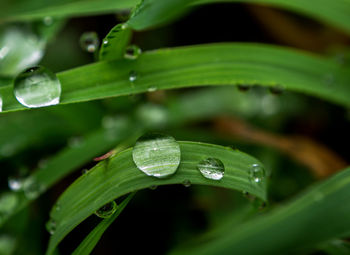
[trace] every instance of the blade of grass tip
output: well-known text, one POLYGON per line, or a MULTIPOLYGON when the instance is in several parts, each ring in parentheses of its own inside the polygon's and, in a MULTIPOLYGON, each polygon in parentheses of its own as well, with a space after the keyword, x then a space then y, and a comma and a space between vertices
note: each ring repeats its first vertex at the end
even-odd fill
POLYGON ((133 192, 119 204, 115 213, 109 218, 107 218, 101 221, 89 234, 80 244, 74 251, 71 255, 83 255, 90 254, 102 236, 103 234, 107 229, 116 219, 121 213, 136 193, 137 192, 133 192))

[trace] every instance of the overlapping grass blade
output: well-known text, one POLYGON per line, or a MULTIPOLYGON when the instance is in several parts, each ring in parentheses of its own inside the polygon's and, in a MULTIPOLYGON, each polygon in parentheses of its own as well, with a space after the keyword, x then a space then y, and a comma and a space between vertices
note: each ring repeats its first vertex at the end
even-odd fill
POLYGON ((264 215, 223 233, 216 239, 211 242, 204 243, 199 246, 193 247, 187 246, 186 249, 179 249, 171 254, 199 254, 203 255, 224 254, 282 254, 287 251, 303 248, 313 247, 322 242, 336 238, 347 237, 350 233, 350 204, 347 203, 350 190, 350 168, 348 167, 340 173, 321 183, 316 185, 297 199, 264 215))
MULTIPOLYGON (((350 93, 350 75, 346 68, 332 60, 307 53, 286 48, 259 44, 229 43, 182 47, 145 52, 136 60, 123 59, 96 63, 69 70, 58 74, 62 87, 62 94, 61 103, 64 104, 92 100, 109 97, 134 94, 145 92, 151 89, 172 89, 186 87, 209 85, 229 85, 246 84, 266 86, 282 85, 285 89, 311 95, 346 106, 350 105, 349 99, 350 93), (129 80, 130 72, 136 76, 134 83, 129 80)), ((0 87, 0 93, 3 97, 3 112, 26 109, 17 102, 13 95, 12 85, 0 87)))
POLYGON ((118 205, 118 207, 115 213, 109 218, 107 218, 101 221, 89 234, 80 244, 75 250, 72 254, 73 255, 83 255, 90 254, 102 236, 103 234, 107 229, 116 219, 124 209, 130 201, 135 194, 135 193, 136 192, 132 193, 118 205))
MULTIPOLYGON (((309 1, 299 0, 288 1, 282 0, 190 0, 186 1, 182 0, 146 0, 141 12, 133 22, 134 28, 139 29, 148 28, 171 20, 178 16, 192 6, 202 4, 226 2, 254 3, 265 4, 304 14, 333 25, 343 29, 350 33, 350 3, 346 0, 307 0, 309 1)), ((3 19, 12 20, 39 19, 48 16, 56 16, 60 17, 67 16, 89 15, 114 12, 119 9, 129 8, 134 6, 141 1, 137 0, 60 0, 50 1, 50 3, 45 3, 38 0, 22 1, 12 1, 8 0, 3 3, 0 11, 0 15, 3 19)))
POLYGON ((246 191, 262 199, 266 200, 266 177, 259 183, 251 182, 250 171, 252 164, 261 164, 258 160, 248 155, 230 148, 208 144, 189 142, 179 142, 181 150, 181 162, 179 168, 174 176, 166 179, 160 179, 147 176, 137 169, 132 159, 132 149, 128 149, 118 154, 106 161, 102 162, 92 169, 86 174, 75 181, 62 195, 57 202, 60 206, 61 210, 52 210, 51 217, 57 224, 57 229, 50 239, 47 254, 52 254, 56 247, 65 236, 76 226, 96 210, 106 203, 128 193, 155 185, 181 184, 185 181, 189 181, 193 184, 210 185, 227 188, 246 191), (225 169, 225 175, 223 179, 219 181, 210 180, 203 177, 196 168, 199 161, 208 157, 215 157, 220 159, 224 163, 225 169))
MULTIPOLYGON (((85 138, 83 142, 77 147, 68 147, 64 149, 48 161, 45 166, 34 171, 30 178, 31 178, 43 188, 38 191, 38 196, 51 187, 60 180, 78 168, 92 160, 95 157, 113 148, 119 142, 124 141, 116 149, 117 152, 123 149, 135 140, 139 133, 138 129, 131 126, 120 126, 107 130, 102 129, 94 132, 85 138)), ((11 211, 4 215, 0 219, 0 226, 4 224, 10 217, 17 213, 33 201, 24 195, 24 193, 12 192, 17 196, 18 200, 17 204, 13 211, 11 211)))
POLYGON ((111 30, 104 39, 99 52, 99 60, 105 61, 108 60, 112 60, 120 58, 124 55, 126 47, 130 41, 132 33, 131 29, 127 26, 124 24, 119 24, 114 27, 111 30))

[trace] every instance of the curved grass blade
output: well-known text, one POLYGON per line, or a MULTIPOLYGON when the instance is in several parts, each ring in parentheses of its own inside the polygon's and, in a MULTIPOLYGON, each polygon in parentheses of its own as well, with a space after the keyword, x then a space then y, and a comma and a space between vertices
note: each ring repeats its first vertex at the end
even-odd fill
MULTIPOLYGON (((73 171, 90 161, 95 157, 114 147, 117 143, 122 141, 126 137, 130 137, 116 148, 116 152, 122 150, 136 140, 139 133, 138 129, 128 126, 116 127, 110 130, 99 130, 89 135, 79 147, 68 147, 64 149, 59 153, 48 161, 44 167, 38 169, 29 177, 42 188, 38 191, 37 196, 41 195, 44 192, 73 171)), ((12 192, 10 193, 6 193, 17 197, 17 204, 14 210, 10 211, 5 215, 1 215, 0 220, 0 226, 4 224, 8 219, 34 201, 25 196, 23 192, 12 192)))
MULTIPOLYGON (((117 96, 135 94, 145 92, 151 89, 173 89, 186 87, 210 85, 233 85, 242 84, 268 86, 282 85, 285 89, 311 95, 346 106, 350 105, 349 99, 350 95, 350 74, 346 68, 332 60, 308 53, 280 47, 257 44, 235 43, 224 43, 166 49, 146 52, 140 55, 136 60, 122 59, 112 61, 95 63, 63 72, 57 74, 62 86, 61 104, 65 104, 117 96), (132 82, 129 80, 131 73, 134 77, 132 82)), ((0 87, 0 93, 3 97, 3 112, 26 109, 19 104, 13 96, 12 85, 0 87)))
POLYGON ((348 201, 350 190, 350 167, 321 183, 316 185, 303 195, 297 199, 262 216, 220 234, 219 238, 207 243, 203 243, 199 246, 176 250, 172 254, 199 254, 203 255, 224 254, 284 254, 285 252, 303 248, 313 247, 319 243, 327 241, 336 238, 348 237, 350 233, 350 205, 348 201))
POLYGON ((47 16, 56 17, 68 17, 99 14, 107 13, 111 13, 119 9, 131 8, 141 1, 139 0, 117 0, 119 1, 111 0, 55 0, 48 2, 44 2, 40 0, 23 1, 19 0, 5 0, 0 11, 0 15, 1 19, 9 21, 27 20, 43 18, 47 16))
POLYGON ((126 47, 130 41, 132 33, 131 29, 126 25, 124 24, 119 24, 114 27, 111 30, 103 40, 100 51, 99 52, 99 60, 103 61, 104 60, 112 60, 120 58, 124 55, 126 47))
POLYGON ((254 158, 241 152, 232 150, 231 148, 208 144, 189 142, 179 142, 181 150, 181 163, 175 175, 166 179, 160 179, 147 176, 136 168, 136 166, 132 159, 132 148, 128 149, 114 156, 107 162, 102 162, 89 171, 89 172, 75 181, 61 196, 58 201, 61 210, 51 210, 51 218, 56 222, 57 226, 55 233, 51 236, 48 249, 46 254, 52 254, 56 247, 65 236, 76 226, 95 211, 107 202, 117 198, 128 193, 155 185, 181 184, 185 181, 189 181, 193 184, 210 185, 232 189, 246 191, 264 200, 266 199, 266 177, 260 183, 252 182, 249 174, 252 164, 262 164, 254 158), (221 181, 210 180, 203 177, 200 172, 196 169, 198 162, 209 157, 215 157, 221 160, 225 167, 225 175, 221 181))
POLYGON ((133 193, 132 193, 119 204, 117 209, 115 213, 109 218, 107 218, 101 221, 89 234, 80 244, 74 251, 71 255, 83 255, 90 254, 98 242, 101 238, 103 234, 107 229, 116 219, 124 209, 133 197, 134 196, 136 192, 135 192, 133 193))

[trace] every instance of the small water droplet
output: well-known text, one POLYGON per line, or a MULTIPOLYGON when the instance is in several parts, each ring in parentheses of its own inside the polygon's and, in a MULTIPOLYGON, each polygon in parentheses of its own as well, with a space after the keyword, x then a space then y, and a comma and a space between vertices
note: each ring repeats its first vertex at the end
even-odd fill
POLYGON ((285 89, 280 85, 277 85, 269 87, 270 92, 275 95, 279 95, 283 93, 285 89))
POLYGON ((103 42, 104 45, 107 45, 108 43, 108 39, 104 39, 103 42))
POLYGON ((48 232, 52 235, 55 233, 57 225, 55 221, 52 219, 50 219, 46 224, 46 228, 48 232))
POLYGON ((88 169, 84 169, 81 171, 82 175, 86 175, 89 171, 88 169))
POLYGON ((130 59, 132 60, 136 59, 140 56, 142 52, 140 48, 138 46, 134 45, 130 45, 126 48, 124 56, 126 59, 130 59))
POLYGON ((180 147, 176 140, 172 136, 156 133, 151 133, 142 136, 138 139, 133 149, 132 156, 135 163, 138 169, 145 173, 146 175, 155 177, 162 178, 169 176, 175 173, 180 163, 181 157, 180 147))
POLYGON ((151 190, 153 190, 157 189, 157 185, 152 185, 148 188, 151 190))
POLYGON ((131 82, 135 82, 137 78, 137 74, 135 70, 134 72, 133 70, 129 72, 129 81, 131 82))
POLYGON ((182 183, 184 187, 190 187, 191 185, 191 184, 190 180, 184 180, 182 183))
POLYGON ((45 106, 55 105, 59 103, 61 92, 61 85, 55 74, 46 68, 41 66, 40 66, 30 68, 19 74, 16 78, 14 82, 14 94, 17 100, 23 105, 30 108, 44 107, 45 106))
POLYGON ((90 53, 92 53, 96 51, 98 49, 100 41, 96 32, 90 31, 89 32, 85 32, 81 35, 80 40, 80 45, 82 49, 90 53))
POLYGON ((239 84, 238 86, 238 90, 242 92, 245 92, 249 90, 251 86, 247 84, 239 84))
POLYGON ((23 189, 25 196, 29 199, 33 199, 37 198, 44 190, 44 187, 37 181, 33 177, 29 177, 23 181, 23 189))
POLYGON ((69 147, 74 148, 78 148, 82 146, 83 142, 84 141, 82 137, 72 137, 68 139, 68 143, 67 141, 69 147))
POLYGON ((157 90, 157 87, 153 86, 149 87, 147 89, 148 92, 153 92, 157 90))
POLYGON ((262 167, 258 164, 253 164, 250 169, 250 177, 251 181, 255 182, 256 183, 260 183, 265 176, 265 172, 263 167, 262 167))
POLYGON ((205 178, 213 180, 220 180, 223 178, 225 169, 224 166, 224 165, 221 160, 214 158, 207 158, 207 159, 200 161, 197 166, 198 169, 205 178))
POLYGON ((51 26, 53 23, 53 18, 51 16, 47 16, 43 18, 43 21, 44 25, 49 26, 51 26))
POLYGON ((117 205, 115 201, 113 201, 106 204, 96 211, 95 213, 98 217, 103 218, 108 218, 112 216, 117 209, 117 205))
POLYGON ((23 179, 22 179, 15 177, 9 177, 8 180, 8 184, 9 188, 13 191, 18 191, 22 189, 23 183, 23 179))

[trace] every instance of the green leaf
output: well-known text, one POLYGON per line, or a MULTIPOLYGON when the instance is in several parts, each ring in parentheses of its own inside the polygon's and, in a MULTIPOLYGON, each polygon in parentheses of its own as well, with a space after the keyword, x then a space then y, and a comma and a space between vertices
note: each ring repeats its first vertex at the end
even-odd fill
POLYGON ((135 193, 136 192, 132 193, 118 205, 118 207, 115 213, 109 218, 107 218, 101 221, 89 234, 80 244, 75 250, 72 254, 73 255, 83 255, 90 254, 93 249, 101 238, 103 234, 107 229, 116 219, 124 209, 133 197, 135 193))
MULTIPOLYGON (((123 59, 105 62, 100 62, 80 67, 57 74, 62 84, 62 92, 61 103, 64 104, 117 96, 141 93, 153 89, 172 89, 186 87, 209 85, 229 85, 246 84, 268 86, 282 85, 285 89, 319 97, 349 107, 350 85, 350 75, 346 68, 332 60, 308 53, 280 47, 257 44, 232 43, 182 47, 145 52, 135 60, 123 59), (131 73, 137 77, 133 83, 128 80, 131 73)), ((12 85, 0 87, 0 93, 3 98, 3 112, 25 109, 25 107, 19 104, 13 96, 12 85)))
POLYGON ((221 234, 219 238, 211 242, 203 243, 199 246, 176 250, 171 254, 199 254, 203 255, 210 254, 243 254, 247 255, 254 254, 283 254, 287 251, 308 247, 312 247, 317 244, 335 238, 347 237, 350 233, 350 204, 347 203, 350 192, 350 169, 349 167, 322 183, 316 185, 297 199, 285 205, 275 209, 265 215, 256 218, 250 221, 245 224, 241 224, 221 234))
POLYGON ((262 199, 266 200, 266 177, 259 183, 252 182, 249 174, 253 164, 262 164, 254 158, 241 152, 233 150, 229 148, 215 145, 190 142, 179 142, 181 150, 181 163, 175 175, 169 178, 163 179, 155 178, 147 176, 136 168, 135 164, 132 159, 132 148, 126 150, 116 155, 108 160, 99 164, 78 179, 62 194, 57 203, 59 203, 61 210, 51 210, 51 218, 58 224, 55 233, 51 236, 48 249, 46 254, 51 254, 62 239, 76 226, 100 207, 110 201, 128 193, 155 185, 179 184, 190 181, 193 184, 209 185, 244 191, 246 191, 262 199), (204 178, 196 168, 199 161, 209 157, 219 158, 223 163, 225 167, 225 175, 221 181, 211 180, 204 178))
POLYGON ((103 61, 104 60, 112 60, 120 58, 124 56, 125 50, 127 46, 130 41, 132 33, 131 29, 126 25, 124 24, 119 24, 114 27, 111 30, 108 34, 103 40, 103 43, 101 44, 101 48, 99 52, 99 60, 103 61))
POLYGON ((5 0, 0 11, 0 15, 1 19, 10 21, 17 20, 28 20, 42 18, 47 16, 56 17, 67 17, 98 14, 111 13, 117 10, 134 7, 140 0, 117 0, 119 1, 111 0, 52 0, 49 2, 44 2, 40 0, 30 0, 26 1, 18 0, 5 0))

